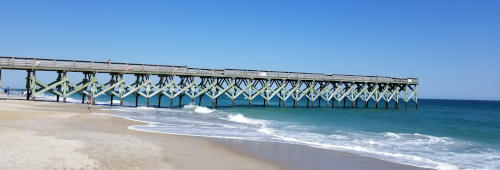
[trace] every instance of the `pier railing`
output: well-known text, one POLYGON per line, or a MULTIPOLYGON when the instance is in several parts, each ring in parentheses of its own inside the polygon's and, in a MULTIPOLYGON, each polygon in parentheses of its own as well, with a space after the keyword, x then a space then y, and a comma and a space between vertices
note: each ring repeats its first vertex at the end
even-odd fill
POLYGON ((35 58, 13 57, 4 57, 0 56, 0 68, 31 70, 63 71, 72 72, 92 72, 111 73, 134 74, 164 74, 182 76, 217 77, 249 78, 254 79, 276 79, 299 80, 324 81, 355 82, 387 83, 406 84, 418 84, 418 78, 399 78, 380 76, 367 76, 353 75, 331 74, 311 73, 289 72, 253 70, 233 69, 215 69, 193 68, 185 66, 162 65, 142 64, 114 62, 75 60, 53 59, 35 58))

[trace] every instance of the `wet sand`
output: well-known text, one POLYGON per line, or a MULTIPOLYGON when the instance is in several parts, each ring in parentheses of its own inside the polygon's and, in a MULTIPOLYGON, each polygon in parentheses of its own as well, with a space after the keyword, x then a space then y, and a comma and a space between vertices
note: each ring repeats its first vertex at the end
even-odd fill
POLYGON ((4 151, 0 153, 0 169, 420 169, 420 168, 347 153, 313 148, 305 146, 267 142, 205 138, 163 134, 130 130, 126 127, 133 125, 137 125, 142 123, 111 116, 87 113, 86 105, 37 101, 9 100, 0 100, 0 148, 4 151))

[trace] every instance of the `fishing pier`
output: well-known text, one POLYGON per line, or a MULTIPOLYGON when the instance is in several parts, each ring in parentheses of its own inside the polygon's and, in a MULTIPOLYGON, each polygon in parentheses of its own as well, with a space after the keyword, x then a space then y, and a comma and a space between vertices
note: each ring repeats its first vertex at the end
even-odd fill
POLYGON ((146 98, 148 108, 150 104, 150 98, 157 95, 158 101, 157 107, 161 107, 162 97, 170 98, 170 107, 173 107, 173 100, 178 98, 181 107, 183 97, 191 97, 193 105, 199 99, 197 104, 201 105, 202 97, 207 95, 212 101, 212 108, 217 107, 219 98, 224 95, 231 99, 233 108, 238 97, 248 100, 248 106, 252 108, 252 101, 259 95, 263 100, 263 106, 269 106, 270 99, 277 98, 279 107, 287 107, 287 101, 292 101, 293 107, 298 107, 298 101, 306 99, 307 107, 314 108, 316 101, 321 108, 321 101, 327 107, 346 107, 346 99, 350 102, 352 107, 358 107, 359 103, 365 107, 369 107, 369 102, 375 102, 375 107, 379 108, 379 102, 385 102, 385 107, 389 109, 389 103, 393 103, 397 110, 401 99, 406 109, 411 100, 418 109, 417 90, 418 78, 402 78, 371 76, 307 73, 233 69, 215 69, 193 68, 181 66, 142 64, 96 61, 71 60, 36 58, 10 57, 0 57, 0 88, 1 86, 1 70, 26 70, 26 100, 32 100, 44 93, 51 93, 57 96, 57 102, 61 97, 65 103, 67 98, 72 95, 81 95, 83 103, 86 96, 98 97, 104 95, 109 97, 113 106, 113 97, 120 98, 120 106, 123 106, 123 99, 131 95, 135 96, 136 107, 140 96, 146 98), (52 82, 46 83, 37 78, 36 71, 48 71, 57 72, 57 77, 54 77, 52 82), (81 73, 81 82, 70 82, 67 73, 71 72, 81 73), (97 74, 108 74, 110 78, 106 80, 98 80, 97 74), (123 75, 134 75, 134 81, 127 82, 123 75))

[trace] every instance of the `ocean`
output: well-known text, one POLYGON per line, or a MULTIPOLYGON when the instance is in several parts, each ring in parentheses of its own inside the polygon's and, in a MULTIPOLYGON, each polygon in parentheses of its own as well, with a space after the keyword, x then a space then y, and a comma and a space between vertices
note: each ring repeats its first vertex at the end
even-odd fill
MULTIPOLYGON (((374 108, 375 104, 371 102, 369 109, 360 103, 360 108, 351 108, 351 103, 347 103, 347 108, 326 108, 323 100, 320 109, 316 100, 315 109, 307 108, 304 100, 299 103, 300 108, 291 108, 293 103, 287 103, 288 108, 277 108, 278 100, 270 101, 271 107, 262 107, 263 99, 257 99, 253 101, 253 107, 249 109, 247 100, 238 99, 236 108, 231 107, 231 100, 224 98, 220 98, 216 109, 207 108, 211 105, 211 101, 205 96, 201 106, 193 105, 188 97, 184 97, 182 106, 178 108, 178 99, 174 99, 174 108, 166 108, 145 107, 145 99, 141 98, 139 102, 140 107, 135 108, 135 97, 129 97, 124 100, 127 107, 110 107, 106 109, 116 116, 149 123, 146 125, 131 126, 130 129, 184 135, 287 143, 305 145, 318 148, 344 151, 394 162, 428 168, 445 169, 500 169, 500 101, 445 100, 429 99, 420 99, 418 111, 413 103, 409 103, 408 110, 401 102, 398 110, 394 109, 394 103, 390 103, 390 109, 385 109, 385 104, 380 103, 378 109, 374 108)), ((96 100, 98 104, 109 104, 109 97, 101 97, 96 100)), ((75 96, 67 100, 71 102, 81 102, 81 96, 75 96)), ((166 107, 170 105, 169 99, 165 97, 162 100, 162 107, 166 107)), ((45 95, 38 99, 54 100, 55 96, 45 95)), ((158 98, 152 98, 150 106, 155 106, 158 98)), ((119 101, 115 99, 114 104, 119 106, 119 101)))

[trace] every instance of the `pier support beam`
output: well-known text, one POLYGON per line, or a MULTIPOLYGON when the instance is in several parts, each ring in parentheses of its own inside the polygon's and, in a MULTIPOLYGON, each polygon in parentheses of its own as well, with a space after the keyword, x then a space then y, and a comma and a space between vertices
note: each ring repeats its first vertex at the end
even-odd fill
POLYGON ((158 95, 158 108, 161 108, 161 99, 163 95, 159 94, 161 95, 158 95))
POLYGON ((33 71, 29 71, 30 76, 28 76, 29 78, 29 87, 28 94, 27 96, 28 100, 35 100, 35 95, 34 95, 36 91, 36 70, 31 70, 33 71))
POLYGON ((138 102, 139 94, 136 94, 135 97, 135 107, 138 107, 138 102))
POLYGON ((178 98, 179 96, 179 102, 178 107, 182 107, 182 99, 183 95, 179 95, 178 98))
MULTIPOLYGON (((57 82, 61 81, 61 75, 62 77, 61 73, 62 74, 59 70, 57 73, 58 73, 58 77, 56 81, 59 81, 57 82)), ((60 97, 57 93, 56 96, 56 102, 59 102, 60 97)), ((59 85, 55 87, 58 89, 56 90, 60 91, 61 90, 61 86, 59 85)))
POLYGON ((30 98, 30 90, 31 88, 30 86, 31 82, 30 84, 31 80, 31 71, 29 70, 27 70, 26 85, 26 100, 29 100, 30 98))
MULTIPOLYGON (((399 99, 403 99, 406 110, 409 100, 414 99, 416 110, 418 107, 416 83, 403 79, 371 78, 364 81, 368 82, 350 81, 343 81, 334 79, 314 80, 303 80, 247 78, 223 77, 233 74, 220 71, 212 76, 202 77, 187 75, 180 76, 176 75, 157 75, 153 73, 142 72, 134 75, 138 78, 135 83, 128 84, 122 79, 123 73, 111 72, 112 80, 103 84, 97 82, 95 74, 104 74, 92 71, 84 72, 84 76, 81 82, 73 84, 67 79, 65 71, 58 71, 57 80, 46 84, 35 78, 35 69, 29 69, 27 73, 27 99, 31 99, 46 92, 52 93, 57 97, 55 101, 59 101, 61 97, 65 98, 74 94, 81 95, 84 104, 86 96, 96 98, 101 95, 109 95, 110 105, 113 105, 115 96, 120 97, 120 106, 123 106, 123 99, 129 95, 135 96, 135 106, 138 107, 139 96, 146 97, 146 106, 151 107, 151 97, 158 95, 158 107, 161 107, 161 99, 164 94, 170 99, 170 107, 173 107, 173 101, 177 96, 179 100, 178 106, 182 108, 182 101, 184 94, 192 98, 192 104, 196 106, 196 97, 199 97, 198 106, 202 104, 202 97, 207 94, 212 100, 212 108, 218 108, 218 97, 224 95, 231 99, 232 107, 237 107, 235 102, 239 95, 244 96, 244 100, 248 100, 249 107, 252 107, 252 101, 257 97, 263 97, 262 106, 269 107, 274 96, 278 97, 278 107, 286 107, 286 100, 291 97, 293 101, 293 107, 298 108, 300 101, 306 101, 306 108, 321 107, 321 100, 325 100, 326 106, 334 108, 346 108, 347 100, 351 103, 351 108, 360 108, 359 97, 364 103, 366 109, 369 105, 370 100, 374 100, 377 109, 380 100, 386 103, 387 110, 391 102, 395 103, 394 109, 399 109, 399 99), (160 77, 160 82, 154 84, 148 79, 151 75, 160 77)), ((2 72, 3 67, 0 71, 0 87, 2 72)))

